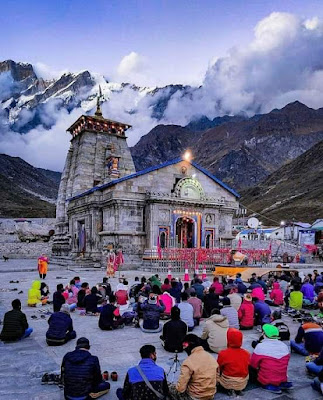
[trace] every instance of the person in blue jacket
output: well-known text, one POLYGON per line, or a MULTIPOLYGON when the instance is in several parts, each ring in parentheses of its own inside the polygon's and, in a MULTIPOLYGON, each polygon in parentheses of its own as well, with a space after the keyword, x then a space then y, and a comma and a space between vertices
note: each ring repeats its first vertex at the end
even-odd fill
POLYGON ((58 346, 62 345, 66 343, 70 340, 76 338, 76 333, 73 329, 73 322, 70 316, 70 312, 68 304, 63 304, 59 312, 56 312, 52 314, 48 321, 49 327, 46 333, 46 341, 49 346, 58 346))

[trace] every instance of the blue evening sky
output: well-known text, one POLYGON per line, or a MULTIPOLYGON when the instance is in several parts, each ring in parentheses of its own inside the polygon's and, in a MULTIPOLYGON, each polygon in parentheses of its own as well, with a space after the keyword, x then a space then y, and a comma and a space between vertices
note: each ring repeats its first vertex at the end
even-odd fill
POLYGON ((255 0, 248 1, 238 0, 163 0, 127 1, 91 0, 8 0, 1 2, 0 25, 0 60, 9 59, 34 63, 44 63, 57 72, 64 69, 75 71, 86 69, 104 74, 109 78, 116 78, 116 71, 123 57, 134 51, 143 59, 149 74, 155 78, 157 84, 176 83, 197 83, 201 80, 210 60, 223 55, 232 47, 245 45, 252 39, 254 26, 262 19, 274 11, 289 12, 306 18, 323 17, 323 0, 273 0, 269 1, 255 0))

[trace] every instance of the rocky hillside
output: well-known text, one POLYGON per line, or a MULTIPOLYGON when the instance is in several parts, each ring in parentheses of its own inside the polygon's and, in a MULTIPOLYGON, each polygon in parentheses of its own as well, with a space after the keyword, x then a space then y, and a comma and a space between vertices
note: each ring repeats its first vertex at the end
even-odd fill
POLYGON ((255 116, 251 118, 227 119, 218 120, 218 126, 212 128, 205 131, 189 134, 187 129, 171 126, 158 126, 141 139, 132 149, 132 153, 135 159, 137 170, 178 156, 187 148, 191 148, 196 161, 236 189, 240 190, 252 187, 286 163, 290 162, 309 149, 316 143, 323 139, 323 109, 314 110, 299 102, 293 102, 280 110, 276 109, 267 114, 255 116))
POLYGON ((58 190, 60 177, 61 173, 36 168, 25 162, 21 158, 0 154, 0 217, 55 217, 55 206, 58 190))
POLYGON ((323 214, 323 140, 315 145, 306 152, 292 161, 277 170, 266 179, 255 187, 243 192, 242 194, 241 203, 247 205, 247 207, 268 217, 278 220, 299 220, 313 222, 315 219, 322 218, 323 214))

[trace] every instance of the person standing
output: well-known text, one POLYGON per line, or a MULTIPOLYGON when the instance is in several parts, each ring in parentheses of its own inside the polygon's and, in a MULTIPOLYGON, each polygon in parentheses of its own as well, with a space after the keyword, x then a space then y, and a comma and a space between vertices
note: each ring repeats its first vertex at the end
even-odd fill
POLYGON ((177 383, 170 385, 169 389, 171 397, 176 400, 212 400, 216 392, 216 385, 218 365, 217 361, 210 354, 205 351, 201 345, 200 340, 195 334, 188 334, 184 339, 184 349, 188 355, 187 359, 182 363, 180 375, 177 383))
POLYGON ((42 254, 38 259, 38 270, 40 279, 45 279, 47 274, 48 266, 49 259, 48 258, 46 255, 47 254, 42 254))
POLYGON ((28 337, 33 331, 33 329, 29 327, 25 314, 21 310, 21 303, 19 299, 12 300, 12 310, 5 313, 3 322, 3 326, 2 331, 0 335, 0 340, 8 342, 13 341, 19 340, 28 337))
POLYGON ((138 365, 131 368, 128 371, 125 379, 123 388, 118 388, 116 394, 119 400, 159 400, 164 395, 165 399, 169 392, 165 371, 156 364, 157 356, 155 347, 151 345, 143 345, 140 349, 141 360, 138 365))
POLYGON ((75 400, 93 398, 97 398, 107 393, 110 388, 110 384, 102 380, 102 376, 98 357, 91 355, 90 350, 90 344, 88 339, 84 337, 80 337, 77 341, 75 350, 66 354, 63 358, 61 368, 62 381, 64 385, 64 395, 67 400, 75 400))

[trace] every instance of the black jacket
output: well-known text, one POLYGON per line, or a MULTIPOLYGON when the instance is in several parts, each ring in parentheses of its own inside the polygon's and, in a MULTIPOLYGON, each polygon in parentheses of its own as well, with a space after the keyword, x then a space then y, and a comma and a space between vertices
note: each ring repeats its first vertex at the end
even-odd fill
POLYGON ((187 333, 187 327, 186 323, 180 320, 172 320, 165 323, 163 327, 163 339, 165 344, 164 347, 166 351, 173 352, 177 351, 182 353, 183 349, 183 340, 187 333))
POLYGON ((56 312, 60 311, 61 307, 65 302, 65 298, 64 297, 60 291, 55 291, 53 295, 53 308, 54 312, 56 312))
POLYGON ((25 314, 19 310, 11 310, 6 313, 4 317, 3 326, 2 333, 1 331, 0 339, 4 341, 13 341, 21 338, 28 327, 27 319, 25 314))
POLYGON ((111 304, 106 304, 108 305, 103 306, 101 311, 99 321, 99 328, 105 330, 113 327, 114 316, 113 312, 118 308, 111 304))
POLYGON ((73 330, 73 324, 72 320, 70 316, 63 312, 57 312, 53 314, 52 314, 48 321, 49 327, 47 332, 46 333, 46 337, 50 339, 65 339, 67 331, 72 332, 73 330))
POLYGON ((66 354, 63 359, 61 368, 64 385, 64 392, 65 396, 78 397, 86 396, 94 390, 95 390, 102 380, 100 366, 98 358, 94 356, 88 351, 80 349, 77 349, 66 354))
POLYGON ((77 307, 82 308, 86 307, 84 305, 84 300, 86 295, 86 291, 82 289, 80 289, 77 295, 77 299, 78 299, 77 303, 77 307))
POLYGON ((156 304, 151 304, 147 301, 140 305, 140 307, 143 312, 143 327, 144 329, 153 330, 158 329, 159 326, 160 314, 165 311, 165 306, 161 299, 159 301, 160 305, 156 304))
POLYGON ((92 293, 84 297, 84 307, 86 308, 86 312, 91 312, 96 313, 97 311, 97 307, 98 303, 101 298, 101 296, 92 293))

